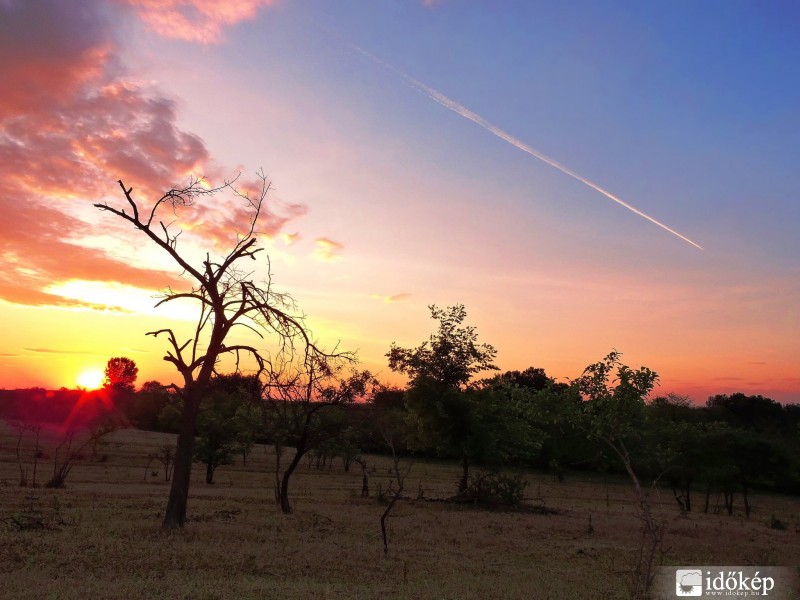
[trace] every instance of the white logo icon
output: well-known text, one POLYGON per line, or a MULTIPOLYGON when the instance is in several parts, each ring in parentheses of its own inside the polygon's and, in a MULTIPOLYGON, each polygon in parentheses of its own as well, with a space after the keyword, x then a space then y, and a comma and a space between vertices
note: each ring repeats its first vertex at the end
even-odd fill
POLYGON ((690 570, 676 570, 676 593, 678 597, 698 597, 703 595, 703 583, 702 572, 698 569, 690 570))

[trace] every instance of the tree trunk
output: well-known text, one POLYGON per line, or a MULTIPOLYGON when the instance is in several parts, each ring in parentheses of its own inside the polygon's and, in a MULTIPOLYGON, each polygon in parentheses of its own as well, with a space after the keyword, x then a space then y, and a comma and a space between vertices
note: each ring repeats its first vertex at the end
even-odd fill
POLYGON ((368 476, 367 472, 366 463, 362 468, 362 483, 361 498, 369 498, 369 487, 368 476))
POLYGON ((207 463, 206 476, 206 484, 213 484, 213 480, 214 468, 211 462, 207 463))
POLYGON ((465 494, 467 490, 469 481, 469 460, 465 455, 462 459, 462 476, 459 482, 458 494, 462 495, 465 494))
POLYGON ((687 479, 686 483, 685 492, 685 506, 687 512, 691 512, 691 479, 687 479))
POLYGON ((661 546, 663 536, 663 532, 653 516, 651 506, 641 487, 639 479, 633 468, 631 460, 627 450, 620 439, 618 448, 609 441, 605 441, 620 457, 629 476, 634 486, 639 503, 645 528, 645 532, 649 537, 649 543, 643 548, 638 560, 635 573, 636 581, 634 582, 636 587, 634 596, 638 597, 645 594, 649 588, 655 575, 653 565, 655 561, 656 553, 661 546))
POLYGON ((672 487, 673 494, 679 506, 679 510, 682 512, 686 511, 686 508, 684 500, 683 493, 679 493, 678 487, 677 486, 677 482, 673 482, 672 487))
POLYGON ((276 462, 275 477, 275 486, 274 490, 276 503, 280 503, 281 477, 280 479, 281 469, 281 462, 283 451, 283 446, 277 443, 274 444, 276 462))
POLYGON ((294 457, 283 474, 280 489, 280 504, 281 510, 284 514, 288 514, 292 512, 288 497, 288 486, 290 478, 292 474, 300 462, 305 450, 298 447, 294 457))
POLYGON ((749 489, 746 483, 742 485, 743 502, 745 510, 745 514, 747 518, 750 518, 751 508, 749 501, 748 493, 749 489))
POLYGON ((37 487, 37 467, 40 450, 40 440, 41 426, 36 426, 36 433, 34 455, 33 467, 32 480, 32 487, 35 488, 37 487))
POLYGON ((724 501, 728 515, 732 516, 733 512, 733 508, 734 492, 730 491, 724 491, 724 501))
POLYGON ((161 529, 173 529, 184 526, 186 519, 186 512, 193 460, 193 453, 195 441, 195 423, 200 404, 200 395, 191 395, 185 402, 182 417, 180 430, 178 435, 170 493, 163 523, 161 529))

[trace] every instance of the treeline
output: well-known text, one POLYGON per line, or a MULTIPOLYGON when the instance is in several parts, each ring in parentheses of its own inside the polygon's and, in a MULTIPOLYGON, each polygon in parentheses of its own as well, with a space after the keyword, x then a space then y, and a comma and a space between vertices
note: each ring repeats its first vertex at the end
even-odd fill
MULTIPOLYGON (((617 351, 587 367, 582 376, 569 384, 558 383, 539 368, 507 372, 475 381, 474 374, 493 370, 494 347, 478 343, 474 328, 462 325, 466 314, 462 305, 445 309, 430 308, 439 330, 417 348, 392 347, 388 355, 390 368, 410 376, 406 389, 391 389, 379 384, 368 372, 314 367, 301 376, 260 378, 240 374, 216 375, 205 392, 195 427, 194 459, 206 465, 206 482, 213 483, 215 470, 239 457, 245 462, 255 443, 272 445, 275 450, 275 495, 284 512, 290 512, 289 481, 301 461, 320 467, 339 459, 347 470, 358 463, 367 481, 367 454, 434 457, 458 461, 460 474, 455 492, 460 498, 482 493, 483 482, 504 486, 510 497, 521 499, 521 479, 513 481, 513 468, 534 467, 562 480, 575 470, 628 474, 636 484, 670 489, 680 510, 724 510, 732 515, 736 504, 749 516, 753 489, 800 494, 800 405, 784 405, 762 396, 739 393, 709 397, 705 406, 693 406, 686 397, 671 395, 645 400, 657 381, 657 374, 645 367, 635 370, 623 364, 617 351)), ((105 387, 97 392, 28 390, 0 391, 0 416, 11 422, 89 423, 92 415, 111 414, 111 421, 147 430, 177 433, 184 402, 179 392, 152 380, 135 389, 136 366, 127 358, 110 359, 105 387)))
MULTIPOLYGON (((362 398, 354 393, 344 401, 298 403, 263 397, 260 381, 240 375, 218 376, 198 418, 196 459, 206 465, 209 484, 217 467, 230 463, 238 456, 245 461, 255 443, 297 450, 302 437, 302 454, 310 465, 323 466, 336 459, 348 470, 362 455, 388 453, 385 429, 390 422, 393 448, 401 454, 452 459, 460 463, 459 492, 468 490, 473 467, 491 471, 522 466, 540 469, 561 480, 574 471, 623 472, 623 466, 612 450, 593 436, 591 408, 575 386, 555 382, 540 368, 506 372, 459 390, 430 380, 402 390, 373 385, 362 398)), ((800 405, 783 405, 763 396, 738 393, 710 397, 705 406, 693 406, 687 398, 673 395, 657 397, 643 405, 641 412, 629 414, 625 441, 635 471, 645 480, 671 490, 679 509, 711 511, 720 500, 723 509, 732 514, 736 497, 747 515, 750 511, 749 492, 758 489, 800 495, 800 405)), ((99 391, 64 390, 49 392, 42 389, 0 390, 0 408, 4 419, 59 424, 78 414, 95 414, 112 406, 122 421, 140 429, 176 433, 179 427, 180 399, 168 389, 152 380, 135 391, 110 387, 99 391)))

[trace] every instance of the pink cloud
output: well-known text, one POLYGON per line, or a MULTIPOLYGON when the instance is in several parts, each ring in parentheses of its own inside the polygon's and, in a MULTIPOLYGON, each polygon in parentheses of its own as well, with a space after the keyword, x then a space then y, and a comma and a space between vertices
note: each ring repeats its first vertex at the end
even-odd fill
MULTIPOLYGON (((150 289, 181 285, 175 274, 156 269, 136 268, 101 250, 81 246, 80 238, 97 233, 80 216, 92 202, 119 198, 118 178, 135 188, 135 197, 146 205, 174 185, 185 184, 190 174, 209 173, 214 176, 218 171, 204 142, 197 136, 178 127, 175 101, 154 90, 126 81, 118 60, 109 23, 98 16, 103 5, 91 0, 0 0, 0 75, 5 87, 0 99, 0 243, 0 257, 5 267, 0 272, 0 299, 23 304, 98 307, 45 292, 51 284, 72 279, 118 282, 150 289)), ((186 217, 197 233, 214 242, 233 235, 247 215, 241 202, 233 211, 224 206, 197 206, 197 213, 186 217)), ((275 212, 266 205, 258 226, 268 235, 276 235, 286 222, 305 213, 303 206, 277 203, 275 212)), ((109 222, 100 233, 117 231, 121 224, 109 222)), ((233 14, 222 10, 222 20, 233 14)))
POLYGON ((85 84, 100 77, 108 62, 112 46, 109 31, 93 0, 74 0, 52 1, 32 0, 18 1, 11 0, 0 4, 0 68, 0 79, 3 83, 3 92, 0 96, 0 119, 22 110, 29 113, 48 109, 54 99, 70 97, 85 84))
POLYGON ((153 31, 165 37, 203 43, 216 43, 221 40, 223 29, 243 21, 253 19, 259 8, 273 5, 275 0, 117 0, 133 7, 138 13, 140 17, 153 31))

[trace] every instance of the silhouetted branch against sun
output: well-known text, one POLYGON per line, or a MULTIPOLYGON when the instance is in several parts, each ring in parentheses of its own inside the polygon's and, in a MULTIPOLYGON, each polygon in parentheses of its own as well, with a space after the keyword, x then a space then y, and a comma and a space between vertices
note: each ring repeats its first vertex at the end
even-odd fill
POLYGON ((311 335, 291 296, 274 290, 268 259, 266 280, 261 284, 252 280, 256 271, 239 266, 241 260, 255 260, 262 249, 257 246, 256 225, 271 185, 261 170, 257 175, 258 185, 246 190, 236 188, 237 177, 218 187, 208 187, 203 178, 192 178, 186 186, 169 190, 148 209, 139 205, 133 195, 133 188, 118 180, 128 206, 120 208, 104 203, 95 206, 128 222, 166 252, 193 283, 190 290, 175 291, 169 288, 156 306, 178 299, 197 301, 200 311, 193 334, 186 340, 179 340, 172 328, 162 328, 147 333, 155 337, 165 336, 169 345, 164 360, 173 364, 184 380, 180 394, 184 401, 171 493, 164 522, 165 529, 182 526, 185 520, 194 441, 194 429, 201 400, 223 357, 231 356, 238 373, 246 356, 256 365, 256 377, 272 378, 269 372, 276 364, 300 362, 306 371, 330 360, 352 358, 349 353, 323 351, 311 335), (232 249, 219 258, 212 258, 208 251, 200 265, 192 264, 178 246, 179 232, 172 232, 173 222, 165 223, 160 214, 162 208, 189 209, 199 200, 226 191, 245 202, 249 222, 242 232, 238 232, 232 249), (262 338, 273 338, 277 342, 275 351, 269 352, 246 343, 224 344, 229 331, 239 324, 262 338))

